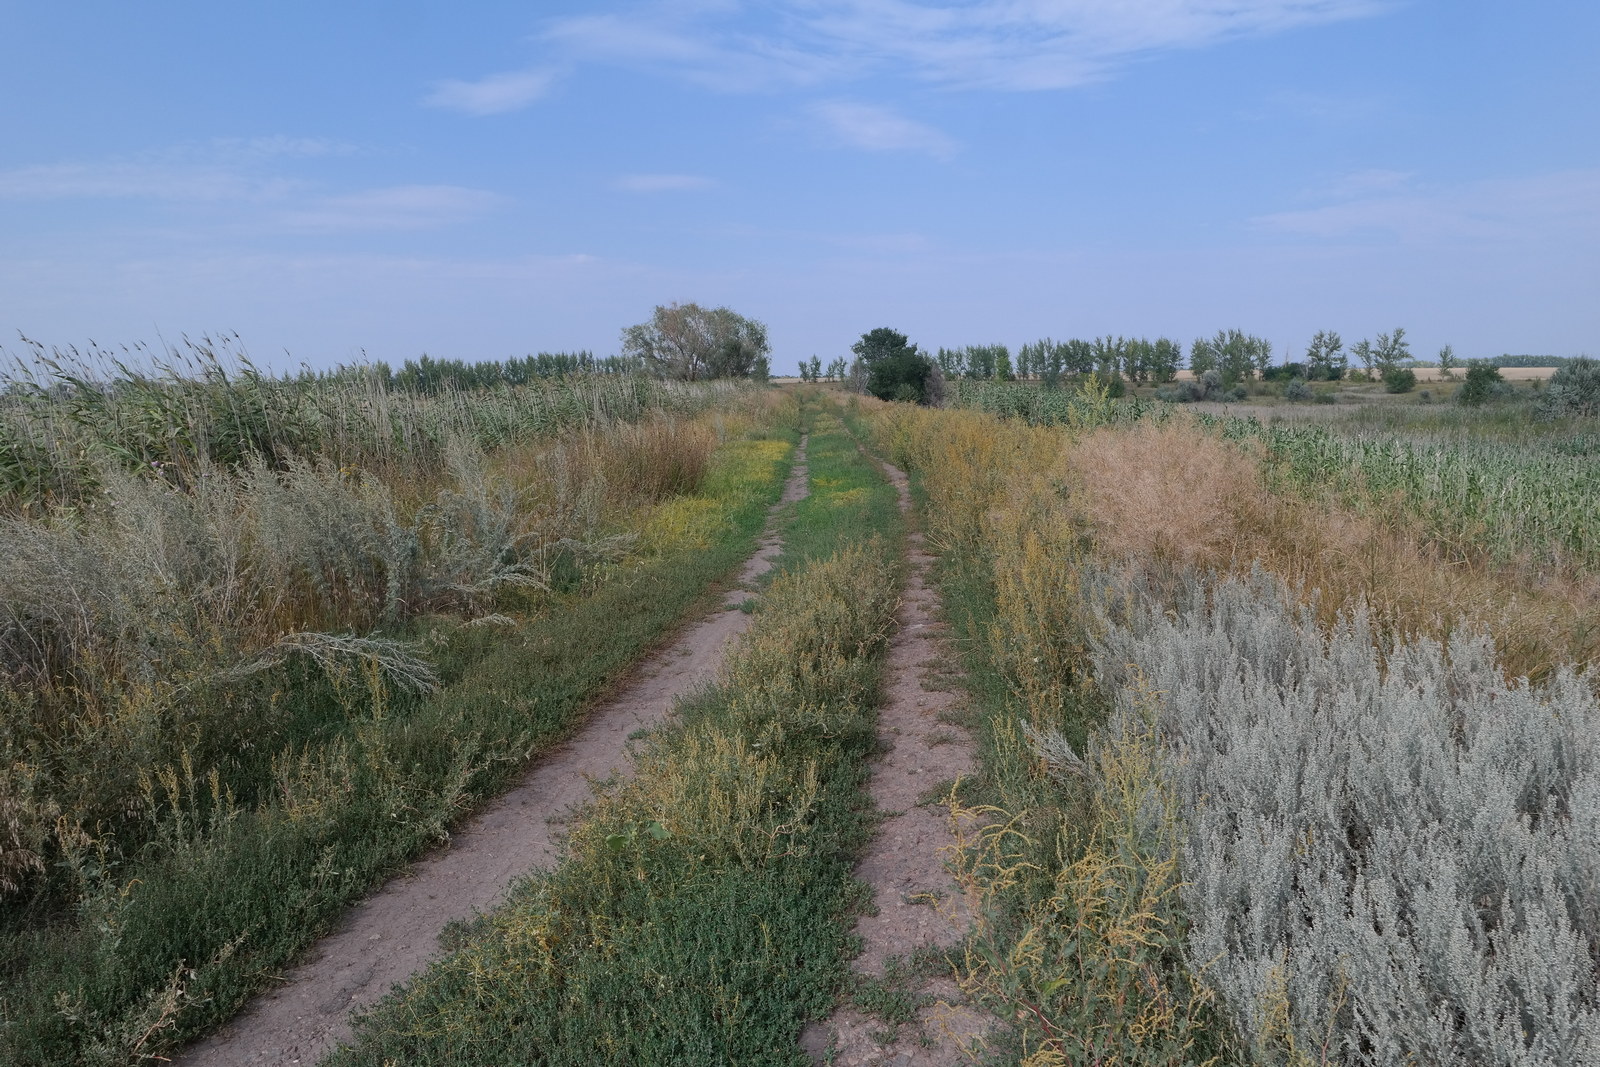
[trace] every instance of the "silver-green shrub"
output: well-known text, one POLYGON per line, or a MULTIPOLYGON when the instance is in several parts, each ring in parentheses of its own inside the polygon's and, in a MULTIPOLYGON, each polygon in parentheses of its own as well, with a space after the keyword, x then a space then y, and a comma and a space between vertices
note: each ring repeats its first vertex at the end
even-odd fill
POLYGON ((1328 634, 1269 577, 1251 579, 1192 586, 1176 613, 1149 608, 1106 630, 1096 653, 1099 680, 1119 694, 1112 732, 1147 721, 1153 691, 1166 770, 1188 814, 1184 862, 1191 965, 1220 991, 1255 1062, 1265 1064, 1575 1065, 1600 1063, 1600 712, 1589 679, 1564 670, 1540 688, 1503 680, 1488 639, 1463 632, 1447 643, 1378 641, 1360 612, 1328 634))

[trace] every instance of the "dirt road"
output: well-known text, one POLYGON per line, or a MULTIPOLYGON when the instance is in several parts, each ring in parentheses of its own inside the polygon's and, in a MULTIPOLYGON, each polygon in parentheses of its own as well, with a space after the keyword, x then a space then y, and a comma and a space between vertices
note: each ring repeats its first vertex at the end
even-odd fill
POLYGON ((438 937, 447 924, 493 908, 513 883, 534 868, 547 868, 559 860, 563 820, 592 796, 590 781, 628 772, 627 745, 630 735, 659 723, 671 710, 676 699, 716 674, 728 641, 749 626, 751 617, 738 608, 782 550, 775 526, 779 508, 804 496, 808 486, 803 439, 791 475, 758 547, 720 608, 642 662, 616 695, 594 710, 570 741, 541 758, 521 782, 456 831, 450 843, 423 859, 348 913, 338 930, 314 945, 302 963, 284 975, 280 987, 259 997, 227 1026, 173 1059, 181 1067, 260 1067, 315 1063, 351 1034, 351 1015, 372 1006, 396 985, 423 968, 439 952, 438 937))

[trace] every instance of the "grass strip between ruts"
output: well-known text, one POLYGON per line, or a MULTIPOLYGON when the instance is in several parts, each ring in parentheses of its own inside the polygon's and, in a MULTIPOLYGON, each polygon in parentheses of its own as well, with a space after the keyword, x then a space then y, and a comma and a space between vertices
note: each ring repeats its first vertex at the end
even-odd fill
POLYGON ((208 794, 206 780, 176 783, 196 816, 179 821, 116 874, 85 870, 93 885, 73 923, 15 932, 1 946, 8 961, 0 982, 0 1061, 22 1065, 123 1063, 167 1051, 223 1022, 381 878, 434 842, 464 809, 504 787, 528 759, 570 734, 585 709, 637 659, 702 605, 709 589, 748 555, 787 474, 788 461, 776 442, 731 442, 727 460, 706 486, 724 520, 707 525, 708 537, 620 572, 592 592, 512 631, 476 631, 468 657, 444 690, 428 701, 385 701, 380 685, 361 715, 317 747, 284 754, 286 791, 294 793, 252 810, 208 794))
POLYGON ((858 947, 850 926, 866 901, 850 870, 874 820, 863 788, 876 744, 874 704, 899 588, 901 529, 894 493, 829 412, 821 412, 809 443, 812 494, 794 508, 782 570, 763 599, 752 628, 731 652, 719 683, 680 706, 680 716, 641 745, 635 777, 603 791, 569 840, 569 858, 554 871, 533 876, 499 909, 469 926, 464 945, 363 1020, 357 1044, 326 1061, 341 1067, 391 1064, 803 1064, 797 1040, 803 1021, 824 1016, 848 985, 848 959, 858 947))

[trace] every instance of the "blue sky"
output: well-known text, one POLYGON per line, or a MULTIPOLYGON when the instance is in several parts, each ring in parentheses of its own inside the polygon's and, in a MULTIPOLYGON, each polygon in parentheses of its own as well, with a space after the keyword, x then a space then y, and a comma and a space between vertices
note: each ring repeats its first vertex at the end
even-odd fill
POLYGON ((1422 357, 1451 342, 1460 355, 1600 352, 1600 4, 1572 0, 821 0, 445 4, 391 0, 28 4, 3 0, 0 24, 0 343, 15 351, 18 331, 48 344, 121 343, 236 330, 255 359, 276 368, 431 355, 475 359, 579 348, 615 352, 620 330, 670 300, 726 305, 769 324, 776 369, 842 354, 863 331, 888 324, 927 347, 1107 334, 1191 337, 1240 326, 1297 355, 1316 329, 1338 329, 1349 342, 1402 324, 1422 357))

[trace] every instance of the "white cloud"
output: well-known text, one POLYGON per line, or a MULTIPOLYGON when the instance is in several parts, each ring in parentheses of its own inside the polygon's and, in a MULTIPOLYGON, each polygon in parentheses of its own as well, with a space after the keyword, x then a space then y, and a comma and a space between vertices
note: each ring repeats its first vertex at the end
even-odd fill
POLYGON ((644 193, 671 191, 689 191, 706 189, 714 186, 715 182, 703 176, 680 174, 636 174, 619 177, 612 186, 621 191, 644 193))
POLYGON ((903 74, 939 84, 1011 90, 1060 89, 1103 77, 1119 63, 1153 51, 1202 47, 1223 41, 1374 14, 1394 0, 944 0, 785 0, 771 5, 675 4, 638 7, 627 15, 588 15, 551 21, 541 41, 577 58, 664 69, 711 87, 739 91, 834 82, 875 73, 903 74))
POLYGON ((1444 188, 1425 188, 1397 172, 1367 171, 1350 176, 1335 186, 1340 201, 1305 210, 1268 214, 1253 220, 1267 230, 1325 239, 1385 237, 1411 243, 1465 240, 1509 241, 1514 243, 1592 241, 1600 237, 1600 170, 1574 170, 1521 178, 1485 180, 1444 188))
POLYGON ((180 202, 268 201, 281 199, 304 187, 302 182, 261 172, 263 163, 277 159, 352 155, 358 147, 338 140, 276 136, 217 138, 96 161, 35 165, 0 172, 0 199, 46 200, 61 199, 143 199, 180 202))
POLYGON ((408 185, 367 190, 358 193, 324 198, 305 207, 283 212, 278 218, 278 224, 287 229, 318 232, 428 229, 470 220, 486 213, 502 203, 504 198, 489 191, 447 185, 408 185))
POLYGON ((473 82, 450 79, 434 82, 431 93, 423 100, 427 105, 481 116, 514 111, 525 107, 546 95, 556 79, 556 72, 549 70, 526 70, 489 75, 473 82))
POLYGON ((700 11, 678 7, 666 12, 581 16, 553 21, 539 38, 572 58, 670 71, 700 85, 722 91, 739 92, 814 85, 845 73, 843 58, 779 37, 713 24, 706 16, 732 14, 728 5, 703 5, 700 11))
POLYGON ((844 145, 871 151, 907 151, 927 154, 942 159, 950 158, 960 147, 953 139, 935 128, 905 117, 887 107, 843 101, 832 101, 814 105, 810 113, 820 121, 835 140, 844 145))

